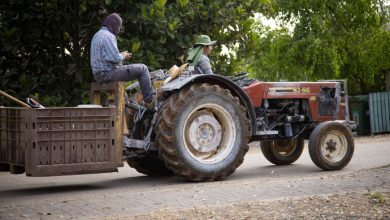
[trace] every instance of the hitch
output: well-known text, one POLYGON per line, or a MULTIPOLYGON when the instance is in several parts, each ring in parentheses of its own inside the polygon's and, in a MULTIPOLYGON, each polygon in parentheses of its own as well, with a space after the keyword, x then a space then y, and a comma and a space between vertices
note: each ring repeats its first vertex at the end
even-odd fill
MULTIPOLYGON (((158 149, 155 144, 156 143, 151 141, 151 136, 154 128, 157 122, 157 120, 158 114, 156 110, 153 114, 153 118, 152 119, 151 124, 146 135, 143 140, 135 139, 128 138, 127 136, 123 136, 123 154, 124 152, 123 157, 125 159, 132 157, 133 152, 132 151, 132 150, 137 149, 145 151, 145 152, 150 150, 153 151, 158 151, 158 149)), ((133 107, 134 109, 138 109, 138 112, 142 112, 143 113, 139 113, 138 120, 141 120, 145 111, 148 109, 144 107, 139 105, 127 102, 126 101, 126 106, 129 107, 133 107)))
POLYGON ((137 148, 135 149, 150 150, 156 151, 158 150, 155 145, 155 142, 139 140, 137 139, 131 139, 126 136, 124 136, 123 139, 123 145, 125 149, 132 149, 137 148))

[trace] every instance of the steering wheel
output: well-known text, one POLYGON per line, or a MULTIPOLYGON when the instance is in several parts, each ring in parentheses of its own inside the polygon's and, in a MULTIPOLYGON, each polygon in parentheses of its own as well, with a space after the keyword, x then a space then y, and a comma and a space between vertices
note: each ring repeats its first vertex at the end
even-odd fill
POLYGON ((232 77, 232 81, 235 81, 233 82, 241 80, 247 77, 248 77, 249 74, 246 72, 242 72, 238 74, 237 74, 232 77))

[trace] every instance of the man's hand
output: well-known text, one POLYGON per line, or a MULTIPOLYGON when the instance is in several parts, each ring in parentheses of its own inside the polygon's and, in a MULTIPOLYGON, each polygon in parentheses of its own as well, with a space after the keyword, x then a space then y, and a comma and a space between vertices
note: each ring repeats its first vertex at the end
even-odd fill
POLYGON ((124 51, 120 53, 124 56, 124 60, 130 59, 132 57, 132 53, 128 53, 128 51, 124 51))

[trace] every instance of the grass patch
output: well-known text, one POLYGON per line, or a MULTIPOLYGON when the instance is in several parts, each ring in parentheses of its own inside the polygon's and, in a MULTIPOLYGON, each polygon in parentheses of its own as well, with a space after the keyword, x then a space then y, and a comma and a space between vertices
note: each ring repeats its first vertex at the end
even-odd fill
POLYGON ((386 200, 384 196, 379 192, 372 192, 371 194, 370 192, 369 198, 376 201, 380 203, 386 203, 386 200))

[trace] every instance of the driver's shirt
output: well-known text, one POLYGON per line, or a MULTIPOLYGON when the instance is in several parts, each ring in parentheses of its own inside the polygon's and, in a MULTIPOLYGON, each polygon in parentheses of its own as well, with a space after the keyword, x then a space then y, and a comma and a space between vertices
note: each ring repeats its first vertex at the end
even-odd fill
POLYGON ((202 54, 199 62, 194 68, 194 73, 199 74, 214 74, 211 68, 210 60, 206 55, 202 54))

